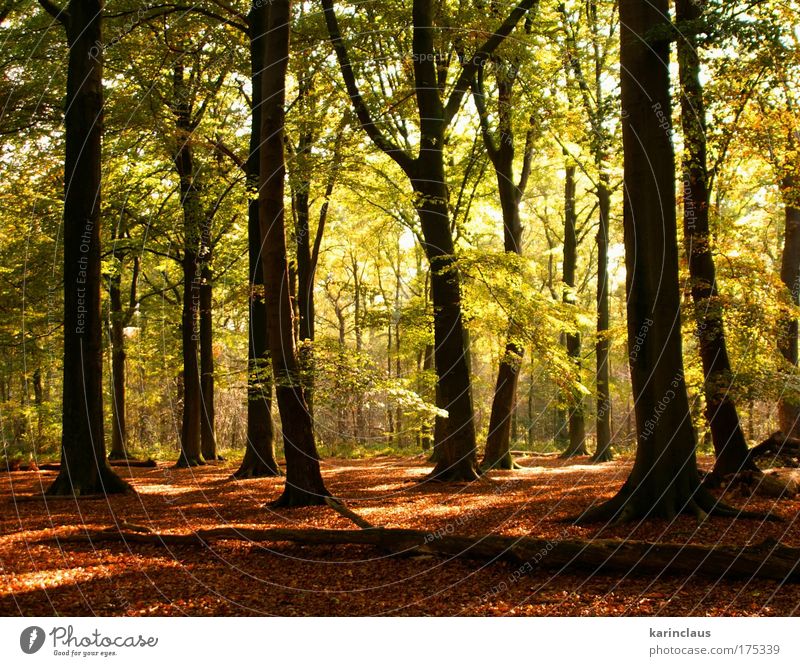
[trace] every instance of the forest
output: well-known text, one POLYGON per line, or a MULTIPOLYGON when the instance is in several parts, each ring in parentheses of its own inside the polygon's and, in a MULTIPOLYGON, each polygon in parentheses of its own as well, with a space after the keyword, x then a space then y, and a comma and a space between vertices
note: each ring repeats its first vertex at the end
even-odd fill
POLYGON ((798 615, 800 571, 800 372, 800 3, 795 0, 399 0, 349 2, 282 0, 0 0, 0 502, 0 613, 7 615, 798 615))

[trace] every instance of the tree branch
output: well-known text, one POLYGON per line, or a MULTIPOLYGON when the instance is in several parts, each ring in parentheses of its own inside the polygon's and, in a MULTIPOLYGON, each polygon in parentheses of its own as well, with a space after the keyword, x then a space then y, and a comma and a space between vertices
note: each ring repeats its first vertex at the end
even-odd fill
POLYGON ((66 9, 62 9, 50 0, 38 0, 38 1, 42 8, 56 20, 59 21, 66 29, 69 19, 69 15, 66 9))
POLYGON ((483 66, 491 55, 503 42, 513 30, 524 15, 537 4, 539 0, 523 0, 511 13, 503 23, 484 43, 466 63, 462 63, 462 70, 446 105, 444 119, 445 126, 449 125, 461 106, 464 95, 469 88, 479 67, 483 66))
POLYGON ((360 124, 374 144, 391 158, 407 173, 411 171, 414 160, 410 155, 400 148, 379 129, 372 117, 359 90, 346 46, 343 41, 333 5, 332 0, 322 0, 323 12, 330 40, 335 52, 349 97, 353 105, 360 124))

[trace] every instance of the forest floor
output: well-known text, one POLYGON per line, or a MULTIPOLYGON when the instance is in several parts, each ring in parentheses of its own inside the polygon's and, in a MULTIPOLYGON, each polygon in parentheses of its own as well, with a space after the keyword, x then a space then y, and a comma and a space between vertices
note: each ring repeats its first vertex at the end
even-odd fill
MULTIPOLYGON (((116 469, 130 479, 138 493, 104 499, 43 499, 42 494, 56 472, 13 472, 0 474, 0 615, 353 615, 667 615, 800 615, 800 585, 767 580, 723 580, 706 577, 599 575, 587 571, 538 568, 521 577, 515 565, 429 556, 391 557, 373 548, 360 546, 307 546, 219 540, 204 547, 111 543, 59 543, 57 538, 112 526, 124 520, 160 532, 185 532, 217 526, 279 527, 353 529, 352 523, 326 506, 275 511, 265 505, 279 496, 284 479, 231 480, 232 462, 178 470, 162 462, 156 469, 116 469)), ((585 458, 564 461, 549 455, 520 459, 526 470, 493 472, 477 482, 466 484, 416 484, 431 467, 421 457, 325 461, 323 471, 329 491, 374 525, 420 529, 430 533, 527 535, 548 539, 614 537, 665 542, 744 545, 774 538, 789 546, 800 547, 800 499, 786 500, 728 498, 737 507, 760 511, 772 510, 785 518, 783 522, 710 518, 700 524, 692 517, 627 525, 579 527, 563 522, 596 501, 613 496, 631 468, 629 459, 594 466, 585 458)))

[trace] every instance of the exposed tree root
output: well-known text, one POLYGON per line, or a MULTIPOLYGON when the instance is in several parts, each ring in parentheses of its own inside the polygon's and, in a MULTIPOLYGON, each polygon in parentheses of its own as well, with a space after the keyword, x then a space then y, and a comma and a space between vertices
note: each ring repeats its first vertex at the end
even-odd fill
POLYGON ((786 581, 800 581, 800 549, 784 546, 774 541, 766 541, 758 545, 734 546, 711 546, 659 543, 613 539, 581 540, 554 540, 494 535, 472 536, 435 536, 433 532, 406 529, 372 528, 352 530, 300 529, 277 528, 264 530, 232 526, 207 529, 185 534, 162 534, 130 530, 122 531, 115 526, 105 530, 59 537, 59 543, 72 542, 92 543, 107 542, 139 543, 167 547, 175 545, 206 547, 209 541, 216 539, 275 543, 288 542, 309 545, 371 545, 396 555, 425 554, 485 561, 505 560, 524 567, 524 572, 533 571, 535 567, 564 570, 581 569, 596 572, 647 575, 707 575, 715 578, 765 578, 786 581))
POLYGON ((45 494, 51 496, 79 497, 100 495, 104 496, 108 495, 125 493, 132 490, 130 484, 118 476, 115 472, 105 465, 100 464, 99 469, 81 470, 80 473, 70 474, 66 469, 62 469, 45 494))
POLYGON ((284 476, 279 468, 273 468, 261 461, 252 461, 248 463, 243 461, 240 467, 232 474, 232 478, 241 480, 246 479, 275 477, 284 476))
POLYGON ((522 466, 515 461, 510 451, 508 451, 497 460, 493 462, 489 460, 488 462, 485 456, 480 466, 480 471, 484 473, 491 470, 513 470, 522 469, 522 466))
POLYGON ((268 508, 297 508, 302 507, 326 505, 329 494, 326 489, 321 493, 316 493, 287 485, 279 498, 267 504, 268 508))
POLYGON ((677 492, 664 493, 658 501, 653 502, 642 493, 630 492, 625 487, 613 498, 597 506, 590 508, 580 515, 567 520, 576 524, 586 524, 604 522, 616 524, 638 520, 658 518, 673 520, 679 515, 691 515, 702 521, 711 516, 776 521, 783 521, 781 517, 774 514, 739 510, 723 503, 699 485, 694 492, 680 497, 677 492))
POLYGON ((469 457, 452 464, 447 464, 441 459, 434 468, 423 480, 427 481, 444 483, 453 482, 468 482, 475 481, 481 478, 481 471, 477 466, 475 460, 469 457))
POLYGON ((201 466, 206 464, 205 460, 199 455, 197 456, 187 457, 186 454, 182 452, 180 455, 178 460, 175 465, 176 468, 187 468, 192 467, 201 466))

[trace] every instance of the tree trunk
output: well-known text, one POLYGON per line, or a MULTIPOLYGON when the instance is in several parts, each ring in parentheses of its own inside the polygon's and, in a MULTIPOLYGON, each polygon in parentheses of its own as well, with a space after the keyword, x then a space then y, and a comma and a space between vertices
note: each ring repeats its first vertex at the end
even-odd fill
MULTIPOLYGON (((566 286, 563 296, 564 303, 575 305, 577 298, 575 291, 576 281, 577 246, 576 223, 576 198, 575 165, 567 165, 565 183, 565 215, 563 269, 563 280, 566 286)), ((563 459, 587 454, 585 438, 585 422, 582 395, 575 390, 569 398, 568 430, 569 440, 568 446, 562 455, 563 459)), ((566 345, 568 355, 572 360, 579 374, 581 367, 581 339, 580 332, 566 332, 566 345)))
MULTIPOLYGON (((298 337, 301 344, 299 351, 299 359, 305 383, 305 394, 309 412, 313 415, 313 349, 311 345, 315 337, 315 316, 314 287, 310 230, 310 214, 309 197, 310 183, 304 178, 293 196, 297 220, 296 237, 297 283, 298 337)), ((301 154, 311 149, 306 147, 301 140, 301 154)), ((305 155, 297 155, 298 162, 304 160, 305 155)), ((311 138, 304 139, 310 144, 311 138)), ((301 172, 305 169, 301 166, 301 172)))
MULTIPOLYGON (((683 175, 683 225, 697 328, 700 355, 705 377, 704 385, 707 420, 711 430, 716 457, 714 474, 719 478, 747 469, 756 469, 748 457, 748 449, 735 404, 730 396, 732 374, 726 343, 722 310, 717 288, 709 222, 709 203, 706 152, 706 128, 703 89, 699 78, 700 70, 697 40, 693 32, 689 31, 677 40, 677 50, 681 88, 681 115, 684 140, 683 175)), ((679 23, 700 20, 703 14, 703 5, 695 0, 676 0, 676 18, 679 23)))
POLYGON ((691 421, 683 368, 675 202, 675 167, 670 125, 671 107, 669 88, 669 40, 652 38, 657 31, 668 32, 670 27, 668 0, 655 0, 645 3, 634 0, 620 0, 621 49, 621 90, 625 188, 623 221, 626 263, 628 341, 638 445, 633 468, 623 487, 614 498, 585 512, 581 520, 628 520, 648 518, 673 518, 684 511, 702 516, 711 511, 722 512, 713 497, 701 487, 695 459, 695 435, 691 421))
POLYGON ((596 462, 606 462, 612 460, 611 443, 611 413, 610 380, 609 294, 608 261, 610 202, 609 176, 604 167, 603 156, 599 155, 599 174, 597 194, 599 214, 597 239, 598 265, 596 304, 597 316, 596 365, 596 389, 597 393, 596 408, 596 448, 592 460, 596 462))
POLYGON ((271 38, 264 43, 264 66, 262 84, 262 110, 259 205, 264 252, 262 256, 267 308, 267 326, 277 401, 281 418, 287 473, 284 491, 275 506, 303 506, 324 504, 329 494, 324 485, 314 438, 311 415, 308 411, 300 378, 293 333, 293 314, 289 294, 289 277, 284 224, 284 195, 285 161, 284 157, 285 87, 289 48, 290 0, 273 0, 268 7, 268 33, 271 38))
POLYGON ((252 98, 250 148, 247 163, 249 280, 250 284, 248 333, 247 440, 244 458, 239 468, 234 474, 234 478, 247 478, 279 476, 281 472, 275 458, 274 443, 274 428, 271 414, 272 380, 264 286, 264 276, 261 263, 262 242, 258 200, 260 165, 262 81, 265 36, 267 32, 268 5, 260 0, 253 0, 249 16, 252 98))
POLYGON ((112 444, 108 460, 123 460, 128 458, 127 447, 125 363, 126 357, 124 338, 125 316, 122 307, 121 289, 122 257, 118 256, 118 268, 111 277, 109 283, 110 317, 111 321, 110 332, 112 363, 112 444))
POLYGON ((436 147, 435 137, 428 152, 418 163, 419 177, 413 184, 418 200, 422 202, 417 209, 422 225, 426 251, 431 265, 431 281, 434 311, 434 356, 442 408, 448 412, 448 418, 442 422, 445 430, 442 440, 438 440, 437 463, 431 474, 432 479, 447 481, 473 480, 478 478, 477 457, 470 380, 460 302, 460 282, 454 256, 454 248, 449 226, 446 189, 441 149, 436 147))
POLYGON ((461 558, 490 563, 500 560, 514 563, 517 576, 534 572, 537 568, 554 569, 561 573, 574 569, 596 573, 657 577, 666 576, 709 576, 717 582, 722 579, 740 579, 751 581, 756 578, 792 582, 800 580, 800 549, 783 545, 770 540, 742 546, 659 543, 621 539, 547 539, 493 534, 469 536, 443 534, 433 531, 392 528, 365 528, 356 530, 300 529, 284 528, 256 529, 246 526, 216 527, 189 533, 155 533, 144 527, 122 531, 115 525, 105 529, 59 537, 59 542, 107 542, 140 543, 152 546, 199 546, 207 549, 209 541, 220 539, 262 543, 290 542, 309 546, 356 545, 376 547, 393 556, 436 555, 447 559, 461 558))
POLYGON ((199 289, 200 376, 200 385, 202 407, 200 436, 202 457, 206 460, 220 460, 217 451, 215 425, 215 395, 213 337, 213 294, 211 260, 212 260, 211 233, 209 221, 204 220, 201 243, 200 272, 201 283, 199 289))
MULTIPOLYGON (((499 127, 500 139, 497 145, 488 130, 486 120, 482 121, 484 143, 494 167, 503 217, 505 253, 522 254, 522 230, 519 209, 523 191, 514 181, 514 160, 515 150, 513 130, 512 101, 512 91, 513 79, 500 73, 501 66, 497 73, 499 127)), ((520 369, 524 350, 518 341, 520 332, 518 324, 510 317, 505 351, 500 361, 492 404, 486 445, 481 465, 481 469, 514 469, 519 467, 514 461, 510 452, 512 415, 515 408, 520 369)), ((483 89, 478 89, 476 96, 482 115, 486 115, 482 101, 483 89)))
MULTIPOLYGON (((354 299, 353 303, 354 309, 353 317, 354 323, 354 327, 355 347, 357 354, 361 354, 363 347, 363 318, 361 298, 362 290, 362 285, 359 273, 359 267, 355 256, 351 255, 354 287, 354 299)), ((361 390, 356 397, 355 408, 355 435, 356 441, 360 443, 364 441, 366 437, 366 424, 364 410, 364 393, 361 390)))
POLYGON ((195 172, 191 135, 193 130, 188 93, 184 79, 184 67, 179 60, 173 67, 173 79, 174 111, 176 118, 176 142, 175 163, 180 182, 180 189, 183 218, 184 245, 182 258, 183 286, 181 329, 183 362, 183 410, 181 434, 181 452, 177 463, 177 467, 188 467, 204 464, 201 452, 200 432, 201 426, 201 393, 198 354, 199 331, 198 320, 200 297, 199 257, 201 228, 203 213, 200 198, 200 184, 195 172))
MULTIPOLYGON (((785 210, 785 232, 780 275, 782 281, 789 291, 793 305, 800 305, 800 181, 795 172, 797 164, 789 164, 790 170, 783 179, 781 186, 785 210)), ((787 363, 797 368, 798 363, 798 320, 792 317, 784 319, 781 323, 782 332, 778 341, 778 348, 787 363)), ((795 397, 784 397, 779 404, 779 419, 781 431, 788 437, 800 437, 800 405, 795 397)))
POLYGON ((80 495, 124 492, 130 487, 107 466, 103 413, 101 288, 101 247, 100 224, 103 101, 102 56, 98 46, 102 44, 102 0, 72 0, 63 19, 69 48, 65 113, 65 131, 64 272, 64 345, 61 470, 46 493, 52 495, 80 495))

